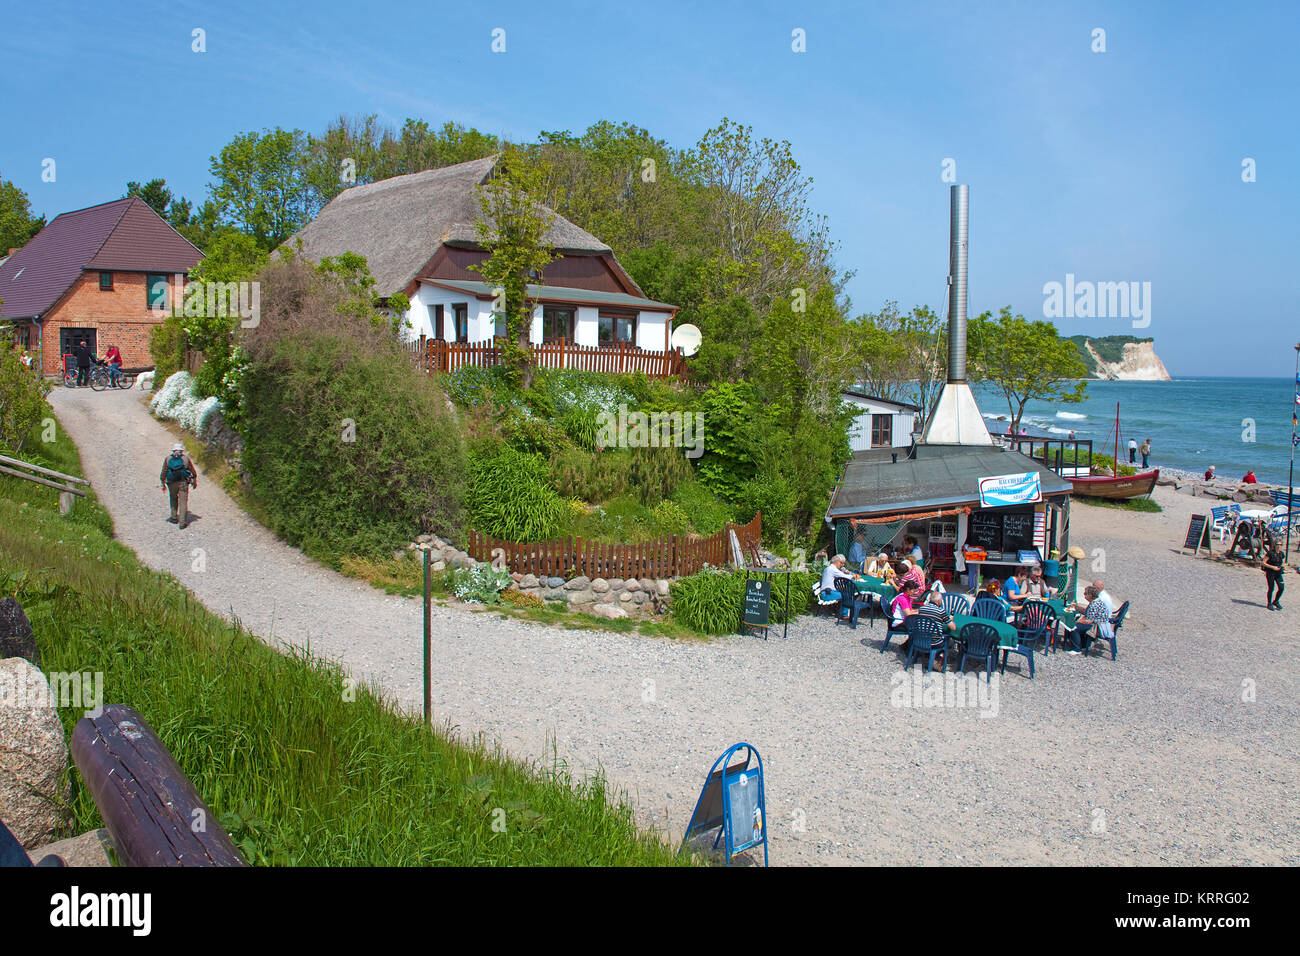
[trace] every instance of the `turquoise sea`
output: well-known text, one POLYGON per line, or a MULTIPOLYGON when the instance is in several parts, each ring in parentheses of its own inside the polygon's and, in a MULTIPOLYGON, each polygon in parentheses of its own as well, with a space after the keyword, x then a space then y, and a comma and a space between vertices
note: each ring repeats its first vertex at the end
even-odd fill
MULTIPOLYGON (((1253 466, 1260 481, 1286 485, 1291 457, 1292 413, 1295 405, 1296 383, 1290 379, 1230 378, 1205 377, 1159 382, 1095 381, 1087 384, 1087 398, 1080 404, 1029 402, 1021 425, 1033 436, 1065 437, 1072 427, 1078 439, 1092 439, 1095 452, 1111 452, 1116 406, 1119 402, 1121 460, 1126 461, 1128 438, 1152 439, 1151 465, 1199 473, 1214 463, 1219 479, 1238 480, 1253 466)), ((1009 415, 1004 397, 985 386, 977 386, 974 393, 993 434, 1006 430, 994 420, 1009 415)))

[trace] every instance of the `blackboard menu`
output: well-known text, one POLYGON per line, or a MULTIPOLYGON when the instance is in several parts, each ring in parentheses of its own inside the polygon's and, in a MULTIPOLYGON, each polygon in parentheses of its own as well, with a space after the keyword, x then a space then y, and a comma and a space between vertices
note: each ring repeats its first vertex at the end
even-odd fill
POLYGON ((967 543, 990 552, 999 552, 1003 550, 1003 520, 1001 515, 994 511, 972 512, 969 519, 967 543))
POLYGON ((1207 516, 1199 514, 1192 514, 1184 546, 1198 551, 1201 546, 1210 547, 1210 541, 1206 528, 1207 516))
POLYGON ((1003 525, 1002 550, 1012 552, 1034 548, 1034 513, 1006 513, 1002 517, 1003 525))
POLYGON ((755 627, 767 627, 769 622, 770 598, 770 582, 762 579, 751 579, 746 582, 742 616, 744 624, 755 627))

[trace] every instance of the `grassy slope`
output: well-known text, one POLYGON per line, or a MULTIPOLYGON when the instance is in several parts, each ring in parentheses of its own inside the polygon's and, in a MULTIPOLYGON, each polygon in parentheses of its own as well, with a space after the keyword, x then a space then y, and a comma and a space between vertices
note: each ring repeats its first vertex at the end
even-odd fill
MULTIPOLYGON (((47 671, 103 671, 106 703, 126 703, 141 712, 253 862, 303 865, 672 864, 675 857, 651 835, 637 830, 625 805, 611 805, 601 782, 574 783, 561 767, 540 771, 479 746, 466 747, 393 713, 364 687, 348 695, 340 671, 324 663, 280 654, 205 610, 172 579, 139 566, 133 553, 111 539, 111 520, 93 498, 78 501, 72 518, 59 516, 53 490, 0 475, 0 588, 20 600, 31 618, 47 671), (493 831, 496 808, 504 810, 505 832, 493 831)), ((42 446, 42 462, 67 473, 81 474, 76 448, 62 434, 57 444, 42 446)), ((97 810, 72 771, 76 832, 101 825, 97 810)), ((81 712, 59 710, 69 734, 81 712)))

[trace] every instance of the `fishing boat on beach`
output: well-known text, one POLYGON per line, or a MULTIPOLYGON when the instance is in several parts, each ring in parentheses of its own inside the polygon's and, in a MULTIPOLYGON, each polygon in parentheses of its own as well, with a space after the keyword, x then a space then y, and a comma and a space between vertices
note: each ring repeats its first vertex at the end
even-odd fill
POLYGON ((1123 500, 1150 494, 1154 487, 1159 476, 1159 468, 1130 475, 1119 475, 1120 464, 1119 453, 1119 406, 1117 402, 1114 432, 1114 459, 1116 475, 1112 476, 1069 477, 1076 495, 1106 499, 1123 500))

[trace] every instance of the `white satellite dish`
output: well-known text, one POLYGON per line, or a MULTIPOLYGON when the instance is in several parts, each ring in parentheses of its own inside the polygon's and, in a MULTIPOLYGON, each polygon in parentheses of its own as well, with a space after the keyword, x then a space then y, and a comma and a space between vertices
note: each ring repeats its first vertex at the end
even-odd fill
POLYGON ((693 356, 699 349, 702 342, 702 335, 699 329, 691 324, 684 324, 675 328, 671 335, 670 342, 672 349, 680 349, 686 357, 693 356))

